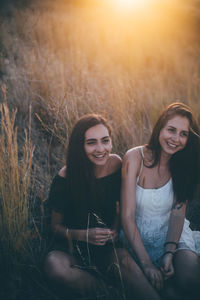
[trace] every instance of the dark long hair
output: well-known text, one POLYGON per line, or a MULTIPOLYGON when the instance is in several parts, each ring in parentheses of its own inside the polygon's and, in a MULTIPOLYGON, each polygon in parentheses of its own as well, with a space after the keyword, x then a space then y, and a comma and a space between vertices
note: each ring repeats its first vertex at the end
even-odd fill
POLYGON ((196 185, 198 184, 199 178, 200 156, 200 132, 198 124, 190 107, 182 103, 177 102, 171 104, 162 112, 155 125, 147 147, 147 148, 151 150, 153 154, 153 164, 149 167, 153 167, 158 164, 160 160, 161 150, 159 139, 160 132, 167 122, 176 115, 182 116, 187 118, 190 124, 188 140, 186 146, 182 150, 177 152, 170 158, 169 163, 170 172, 172 177, 174 193, 178 202, 184 202, 192 200, 196 185))
POLYGON ((95 178, 94 173, 94 166, 87 156, 84 149, 85 133, 88 129, 94 126, 101 124, 105 126, 108 130, 111 136, 111 128, 106 119, 100 115, 94 114, 88 114, 80 118, 74 126, 72 130, 68 145, 67 151, 66 164, 66 183, 71 196, 74 202, 80 205, 85 205, 84 201, 88 201, 88 193, 91 192, 92 186, 95 178))

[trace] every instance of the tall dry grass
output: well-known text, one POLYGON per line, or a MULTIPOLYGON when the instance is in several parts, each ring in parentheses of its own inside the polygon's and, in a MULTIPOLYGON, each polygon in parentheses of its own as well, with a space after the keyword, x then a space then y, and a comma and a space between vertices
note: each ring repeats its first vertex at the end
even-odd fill
POLYGON ((0 200, 0 223, 1 249, 2 250, 9 255, 11 254, 26 253, 28 249, 27 243, 30 238, 31 224, 31 194, 34 184, 33 180, 32 159, 34 148, 31 141, 30 132, 25 129, 24 136, 24 142, 20 145, 21 149, 19 149, 18 140, 17 128, 15 125, 16 110, 10 112, 8 108, 7 104, 1 104, 0 109, 0 117, 1 121, 0 130, 0 200))

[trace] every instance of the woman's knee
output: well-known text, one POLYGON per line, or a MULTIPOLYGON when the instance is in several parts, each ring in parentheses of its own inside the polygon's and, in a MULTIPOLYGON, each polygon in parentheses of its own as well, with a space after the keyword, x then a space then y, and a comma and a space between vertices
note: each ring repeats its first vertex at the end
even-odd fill
POLYGON ((69 259, 65 254, 58 251, 51 251, 47 256, 45 260, 44 266, 44 270, 47 276, 51 279, 55 281, 66 281, 69 276, 70 279, 70 273, 71 263, 69 259))

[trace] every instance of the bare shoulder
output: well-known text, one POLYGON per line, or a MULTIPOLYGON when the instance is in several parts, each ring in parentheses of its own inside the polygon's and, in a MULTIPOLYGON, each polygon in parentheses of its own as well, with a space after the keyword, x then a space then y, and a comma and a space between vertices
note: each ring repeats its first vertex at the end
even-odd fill
POLYGON ((66 166, 65 166, 63 167, 62 167, 58 173, 58 175, 65 178, 66 176, 66 166))
POLYGON ((128 150, 124 156, 123 161, 129 161, 133 162, 136 161, 141 161, 141 147, 143 146, 137 146, 139 147, 135 147, 128 150))
POLYGON ((112 172, 114 172, 118 170, 121 166, 122 164, 122 160, 120 156, 116 154, 110 154, 110 158, 109 160, 110 166, 112 170, 112 172))
POLYGON ((142 158, 141 149, 141 145, 140 147, 136 147, 132 148, 125 153, 127 154, 124 155, 122 167, 122 174, 129 174, 129 173, 135 176, 138 176, 141 164, 142 158))

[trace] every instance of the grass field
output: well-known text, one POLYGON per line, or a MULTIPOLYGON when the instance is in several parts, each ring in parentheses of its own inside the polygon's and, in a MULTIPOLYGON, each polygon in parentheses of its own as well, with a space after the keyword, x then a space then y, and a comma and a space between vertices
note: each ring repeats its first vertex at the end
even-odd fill
MULTIPOLYGON (((47 1, 35 1, 27 7, 9 9, 8 13, 2 16, 0 22, 0 101, 2 105, 0 112, 1 117, 0 152, 1 222, 1 243, 3 268, 0 272, 0 279, 7 280, 2 291, 3 299, 56 299, 55 295, 49 293, 40 268, 42 260, 47 250, 45 239, 47 218, 45 213, 46 201, 51 180, 55 173, 65 163, 65 148, 72 125, 82 114, 94 112, 102 114, 110 120, 113 130, 113 151, 121 156, 131 147, 147 142, 153 125, 158 115, 164 106, 175 101, 179 101, 189 104, 194 110, 200 122, 200 42, 198 34, 198 25, 200 21, 200 9, 197 2, 184 0, 164 1, 160 4, 155 0, 149 0, 149 4, 143 7, 131 6, 121 0, 83 1, 45 0, 47 1)), ((197 198, 187 212, 194 228, 200 228, 200 205, 197 198)))

